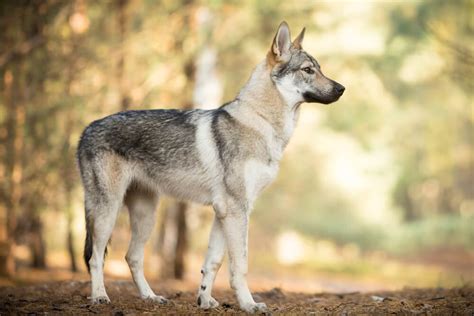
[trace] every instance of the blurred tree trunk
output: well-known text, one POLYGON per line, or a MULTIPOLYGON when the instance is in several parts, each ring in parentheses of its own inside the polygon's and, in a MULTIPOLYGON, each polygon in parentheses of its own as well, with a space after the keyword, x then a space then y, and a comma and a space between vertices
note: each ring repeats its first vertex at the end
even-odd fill
MULTIPOLYGON (((71 148, 71 140, 74 123, 72 109, 66 115, 66 124, 65 139, 62 152, 64 157, 62 167, 63 182, 64 186, 67 227, 67 250, 70 262, 70 271, 76 272, 77 270, 76 257, 74 245, 74 237, 73 230, 74 214, 72 206, 72 193, 74 188, 75 180, 74 176, 75 172, 74 154, 71 148)), ((68 77, 68 83, 66 86, 66 95, 70 97, 70 88, 73 80, 74 68, 74 63, 71 65, 68 77)))
MULTIPOLYGON (((70 270, 74 272, 78 271, 77 266, 76 254, 74 244, 74 235, 73 231, 74 215, 72 204, 73 204, 72 197, 74 186, 76 182, 75 175, 76 172, 75 157, 71 144, 71 137, 76 125, 75 120, 76 112, 74 107, 70 107, 65 113, 64 138, 64 142, 62 148, 62 155, 63 159, 61 165, 61 172, 65 197, 66 219, 67 223, 66 240, 66 245, 70 266, 70 270)), ((66 74, 66 82, 64 88, 64 95, 67 100, 73 97, 71 89, 77 72, 77 65, 78 53, 80 46, 80 36, 81 32, 76 32, 71 38, 70 44, 72 48, 71 52, 68 56, 69 64, 66 74)), ((86 15, 85 1, 76 0, 74 10, 77 14, 86 15)))
MULTIPOLYGON (((67 234, 66 238, 67 244, 67 250, 69 257, 71 271, 76 272, 77 270, 76 257, 74 243, 74 235, 73 230, 74 214, 72 206, 72 192, 75 184, 74 173, 75 169, 74 158, 74 154, 72 153, 70 141, 73 127, 74 125, 71 112, 68 112, 66 119, 66 130, 65 141, 63 147, 63 152, 64 162, 62 168, 63 179, 64 183, 67 230, 67 234)), ((72 70, 68 86, 69 87, 67 93, 70 94, 69 89, 72 82, 72 70)))
MULTIPOLYGON (((25 63, 24 54, 20 55, 15 55, 15 48, 10 48, 12 58, 6 59, 4 78, 4 83, 6 114, 6 138, 5 147, 6 151, 5 158, 5 188, 6 234, 6 242, 4 246, 5 264, 1 264, 6 268, 5 275, 12 275, 14 272, 14 250, 16 242, 17 218, 21 207, 22 197, 22 191, 23 167, 22 160, 24 153, 24 142, 25 108, 24 96, 25 82, 25 63)), ((13 47, 24 40, 21 31, 11 43, 13 47)), ((26 19, 22 19, 22 21, 12 27, 19 27, 23 30, 27 24, 26 19)), ((25 54, 29 53, 28 49, 25 54)))
MULTIPOLYGON (((74 214, 72 206, 72 193, 75 183, 74 174, 75 168, 74 159, 74 155, 72 152, 70 142, 72 131, 74 125, 71 111, 67 115, 65 142, 63 146, 63 154, 64 160, 62 173, 63 173, 65 196, 66 217, 67 223, 67 250, 69 257, 71 271, 76 272, 77 270, 76 257, 74 245, 74 235, 73 230, 74 214)), ((72 81, 71 77, 70 84, 72 81)), ((68 87, 70 87, 69 83, 68 87)))
MULTIPOLYGON (((46 267, 46 246, 42 219, 40 214, 42 210, 42 204, 40 201, 43 190, 38 177, 29 180, 25 180, 22 186, 28 190, 23 197, 23 211, 21 215, 27 229, 27 244, 30 249, 31 257, 31 267, 45 269, 46 267)), ((36 63, 38 53, 48 57, 48 48, 44 46, 37 49, 24 56, 24 66, 22 69, 22 74, 21 99, 24 104, 26 120, 22 126, 28 139, 34 134, 33 127, 38 123, 34 115, 39 110, 31 105, 37 102, 40 104, 46 101, 45 77, 43 72, 43 68, 37 66, 36 63)), ((24 18, 23 32, 26 39, 40 37, 49 40, 47 32, 47 14, 49 7, 48 3, 43 4, 39 2, 24 8, 25 20, 24 18)), ((42 137, 37 141, 27 143, 26 150, 22 150, 21 162, 24 166, 25 170, 28 170, 28 164, 36 161, 30 154, 40 155, 51 148, 44 146, 49 143, 47 138, 42 137)), ((22 235, 17 235, 17 241, 21 239, 22 235)), ((43 62, 49 64, 49 58, 43 62)))
POLYGON ((46 249, 45 242, 43 236, 43 225, 39 216, 36 216, 31 220, 29 232, 30 233, 29 240, 29 245, 32 255, 32 259, 31 266, 35 268, 39 268, 43 269, 46 268, 46 249))
POLYGON ((118 54, 119 54, 117 66, 117 75, 119 83, 120 102, 121 106, 121 110, 125 110, 129 109, 131 100, 130 101, 129 90, 127 79, 125 72, 126 50, 126 37, 128 18, 127 12, 127 8, 128 0, 119 0, 115 3, 117 3, 118 18, 117 20, 119 32, 119 47, 118 54))
MULTIPOLYGON (((73 273, 78 271, 76 261, 75 249, 74 244, 74 240, 72 220, 72 216, 68 216, 67 223, 67 249, 70 261, 70 269, 73 273)), ((69 213, 73 213, 70 210, 69 213)))
POLYGON ((161 269, 160 273, 163 278, 168 278, 183 279, 185 271, 185 256, 188 244, 187 241, 187 235, 186 214, 188 206, 188 203, 180 201, 180 202, 173 201, 168 205, 164 211, 163 218, 161 224, 158 245, 158 249, 161 259, 161 269))
POLYGON ((184 202, 177 202, 177 215, 175 219, 177 228, 177 238, 175 251, 174 264, 174 279, 183 279, 185 271, 185 255, 188 248, 187 235, 186 215, 188 207, 188 203, 184 202))
POLYGON ((12 246, 13 244, 8 240, 2 240, 0 243, 0 276, 5 277, 12 277, 15 271, 14 258, 12 252, 12 246))
MULTIPOLYGON (((6 236, 1 246, 0 265, 2 274, 11 276, 14 272, 14 251, 18 238, 18 218, 26 200, 23 192, 30 192, 24 189, 25 185, 24 180, 24 170, 26 158, 25 145, 25 134, 26 108, 30 76, 28 72, 27 56, 43 42, 40 30, 41 24, 32 23, 35 19, 31 13, 32 7, 17 7, 16 13, 20 15, 7 26, 13 28, 5 31, 5 38, 1 38, 8 48, 3 51, 0 65, 3 69, 3 75, 4 101, 6 118, 5 125, 4 181, 3 185, 5 214, 5 228, 6 236), (12 33, 12 29, 17 31, 12 33)), ((37 262, 41 264, 42 244, 41 239, 37 239, 36 248, 29 242, 30 249, 34 249, 38 251, 37 262)), ((36 228, 41 231, 38 225, 27 225, 36 228)))
POLYGON ((20 126, 22 120, 24 120, 24 113, 19 105, 16 101, 18 94, 18 78, 11 68, 16 68, 19 66, 15 65, 17 67, 8 67, 4 74, 4 94, 6 110, 6 131, 4 171, 4 184, 5 230, 5 238, 1 245, 0 262, 0 274, 6 276, 13 276, 15 269, 13 251, 15 244, 16 217, 19 207, 21 192, 21 188, 20 184, 22 172, 22 167, 17 157, 23 146, 22 135, 20 126))

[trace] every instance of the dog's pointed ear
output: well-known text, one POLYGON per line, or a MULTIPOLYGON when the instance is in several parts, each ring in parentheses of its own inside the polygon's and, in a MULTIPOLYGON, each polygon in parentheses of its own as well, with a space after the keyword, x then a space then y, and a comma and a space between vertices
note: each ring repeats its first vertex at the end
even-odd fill
POLYGON ((291 45, 291 41, 290 30, 287 23, 284 20, 280 25, 276 34, 273 41, 269 54, 268 53, 270 60, 271 64, 275 64, 275 63, 287 61, 289 58, 289 52, 291 45))
POLYGON ((292 44, 293 47, 298 49, 302 49, 302 42, 304 38, 305 30, 305 26, 300 33, 295 39, 292 44))

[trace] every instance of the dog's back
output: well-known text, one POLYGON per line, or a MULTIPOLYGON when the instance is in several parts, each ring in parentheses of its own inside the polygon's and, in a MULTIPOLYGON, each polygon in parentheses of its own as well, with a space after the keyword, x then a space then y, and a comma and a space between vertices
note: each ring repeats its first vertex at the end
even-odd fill
POLYGON ((181 163, 180 167, 185 167, 189 163, 196 160, 196 153, 193 148, 196 126, 196 119, 201 111, 152 110, 121 112, 93 122, 84 131, 79 142, 78 153, 79 161, 90 160, 96 156, 105 152, 113 153, 127 160, 136 162, 145 161, 149 164, 154 164, 149 168, 167 169, 169 163, 181 163), (178 154, 187 159, 176 162, 170 161, 169 157, 174 154, 178 154))

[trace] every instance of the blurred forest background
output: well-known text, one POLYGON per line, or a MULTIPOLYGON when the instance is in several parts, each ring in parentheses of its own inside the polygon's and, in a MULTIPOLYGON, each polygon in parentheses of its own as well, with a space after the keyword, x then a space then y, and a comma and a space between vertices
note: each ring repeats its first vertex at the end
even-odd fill
MULTIPOLYGON (((3 282, 24 282, 46 274, 50 278, 87 278, 82 258, 84 231, 83 195, 74 154, 80 133, 91 121, 121 110, 159 108, 213 108, 234 98, 256 64, 264 58, 279 23, 286 19, 294 36, 306 25, 305 49, 319 60, 325 74, 346 86, 346 94, 334 105, 303 104, 300 122, 284 156, 278 178, 259 199, 252 215, 250 235, 250 279, 256 284, 307 290, 394 288, 405 286, 461 286, 474 281, 474 129, 473 94, 474 88, 473 1, 328 1, 118 0, 114 1, 4 0, 0 4, 0 272, 3 282)), ((151 278, 196 279, 204 257, 213 212, 209 208, 162 199, 154 235, 147 246, 146 271, 151 278)), ((130 278, 124 258, 129 239, 127 211, 120 213, 105 268, 109 275, 130 278)), ((218 278, 227 278, 225 268, 218 278)))

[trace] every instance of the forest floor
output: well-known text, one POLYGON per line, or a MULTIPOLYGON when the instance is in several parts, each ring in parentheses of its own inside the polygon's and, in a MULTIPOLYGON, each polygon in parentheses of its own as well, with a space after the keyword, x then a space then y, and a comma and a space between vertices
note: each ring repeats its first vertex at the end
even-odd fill
MULTIPOLYGON (((170 299, 170 303, 162 306, 142 301, 138 298, 136 290, 131 281, 113 280, 106 283, 107 291, 113 303, 104 305, 92 305, 87 298, 90 292, 90 282, 77 280, 75 281, 57 281, 46 283, 0 287, 0 315, 13 314, 42 314, 65 315, 105 314, 114 315, 158 314, 200 315, 211 314, 239 314, 238 304, 230 290, 217 288, 213 295, 220 303, 219 307, 211 311, 203 311, 196 307, 196 293, 188 286, 184 288, 172 282, 162 282, 157 286, 153 286, 157 293, 170 299)), ((256 301, 265 301, 271 314, 342 315, 385 315, 389 314, 404 315, 474 315, 474 288, 466 286, 461 288, 412 289, 408 288, 397 291, 382 291, 363 293, 359 292, 343 293, 307 293, 289 292, 276 288, 267 291, 255 292, 254 297, 256 301)))

